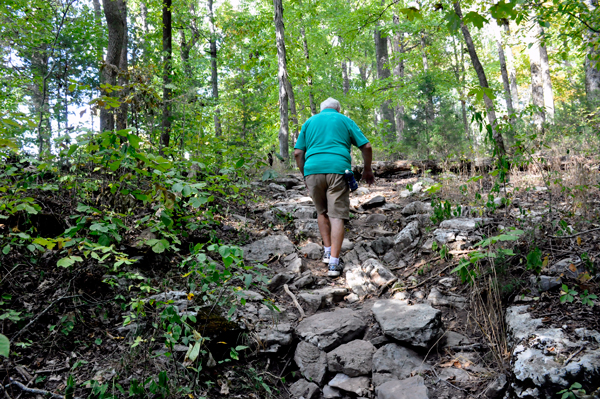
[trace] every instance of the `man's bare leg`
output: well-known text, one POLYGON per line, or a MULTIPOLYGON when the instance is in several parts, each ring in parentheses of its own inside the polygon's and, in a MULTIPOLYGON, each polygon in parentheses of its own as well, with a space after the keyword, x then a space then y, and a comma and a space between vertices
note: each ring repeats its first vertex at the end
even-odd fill
POLYGON ((329 218, 331 243, 331 256, 335 258, 339 258, 344 237, 345 230, 344 229, 344 220, 339 218, 329 218))
POLYGON ((330 219, 326 213, 322 213, 324 214, 319 214, 317 219, 318 223, 319 230, 325 247, 332 247, 331 235, 331 231, 332 225, 331 227, 330 219))

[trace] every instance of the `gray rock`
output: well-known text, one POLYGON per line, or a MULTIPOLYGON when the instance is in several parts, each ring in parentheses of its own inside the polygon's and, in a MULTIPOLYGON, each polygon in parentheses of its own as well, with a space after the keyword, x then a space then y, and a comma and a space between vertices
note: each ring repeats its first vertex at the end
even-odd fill
POLYGON ((293 337, 292 334, 293 330, 290 323, 279 323, 268 325, 258 328, 256 334, 262 345, 265 349, 264 352, 277 352, 282 347, 289 346, 292 342, 293 337))
POLYGON ((395 278, 395 275, 384 266, 376 259, 369 259, 364 262, 362 266, 362 270, 367 274, 372 282, 378 286, 381 286, 386 284, 391 280, 395 278))
POLYGON ((323 398, 328 399, 337 398, 341 398, 342 396, 341 392, 339 390, 328 385, 324 385, 326 386, 323 389, 323 398))
POLYGON ((416 376, 402 380, 391 380, 377 387, 376 391, 378 399, 429 399, 427 387, 424 384, 424 379, 420 376, 416 376))
POLYGON ((264 296, 254 291, 248 290, 241 290, 243 291, 239 291, 240 297, 244 298, 248 301, 260 301, 264 300, 264 296))
POLYGON ((273 181, 280 186, 284 186, 288 190, 302 182, 297 179, 293 178, 288 178, 282 177, 284 178, 278 178, 273 181))
POLYGON ((299 293, 298 296, 303 302, 307 304, 307 309, 304 309, 309 313, 314 313, 319 309, 331 306, 335 303, 342 301, 344 297, 348 294, 348 290, 346 288, 336 287, 326 287, 320 289, 310 290, 299 293))
POLYGON ((368 215, 364 222, 365 225, 370 226, 378 225, 387 221, 387 216, 383 214, 370 214, 372 215, 368 215))
POLYGON ((244 259, 250 261, 265 262, 275 255, 279 255, 288 254, 294 252, 295 250, 293 243, 284 235, 272 235, 274 236, 269 236, 243 247, 244 259))
POLYGON ((316 219, 309 219, 305 220, 296 220, 294 223, 297 234, 302 234, 308 237, 313 238, 320 238, 320 234, 318 226, 318 223, 316 219))
POLYGON ((387 251, 383 257, 383 261, 388 264, 394 265, 395 264, 398 262, 398 258, 397 254, 393 251, 387 251))
POLYGON ((404 379, 410 377, 413 372, 419 373, 432 368, 424 362, 422 357, 412 350, 403 347, 394 343, 390 343, 379 348, 373 357, 373 382, 374 386, 379 386, 390 380, 404 379))
POLYGON ((507 385, 507 379, 505 374, 500 374, 487 386, 485 393, 487 398, 492 399, 496 399, 500 397, 504 391, 507 385))
POLYGON ((456 235, 454 231, 453 230, 437 229, 433 232, 433 240, 441 246, 453 241, 456 239, 456 235))
POLYGON ((304 399, 314 399, 318 398, 319 394, 319 387, 315 383, 309 382, 303 379, 300 379, 290 386, 289 390, 293 397, 297 399, 303 398, 304 399))
POLYGON ((547 269, 549 273, 558 275, 563 274, 566 278, 576 279, 581 273, 585 272, 585 268, 583 264, 579 258, 565 258, 558 262, 551 264, 547 269))
POLYGON ((542 319, 533 319, 527 311, 528 305, 521 305, 519 306, 512 306, 507 308, 505 317, 507 326, 508 333, 512 343, 514 344, 527 337, 539 327, 543 325, 542 319))
POLYGON ((322 246, 318 244, 314 243, 311 242, 300 248, 300 251, 299 251, 301 255, 306 255, 307 258, 315 260, 320 259, 322 255, 322 246))
POLYGON ((401 342, 417 347, 421 347, 428 348, 440 336, 443 325, 441 318, 442 312, 425 304, 420 304, 409 306, 406 302, 392 299, 390 300, 378 300, 373 306, 372 310, 377 321, 385 334, 401 342))
POLYGON ((401 253, 406 249, 414 245, 413 243, 418 239, 419 235, 419 224, 416 220, 406 225, 404 229, 401 231, 393 238, 394 248, 396 252, 401 253))
POLYGON ((315 280, 314 276, 312 275, 311 271, 308 271, 305 273, 299 278, 295 281, 293 285, 298 289, 314 284, 315 280))
POLYGON ((415 221, 419 223, 419 226, 423 227, 427 227, 433 224, 431 220, 431 218, 429 214, 414 214, 416 215, 412 215, 405 218, 406 222, 409 223, 415 221))
POLYGON ((471 375, 465 370, 452 367, 447 368, 443 368, 439 371, 438 375, 440 379, 447 381, 449 380, 459 382, 465 382, 474 381, 477 379, 471 375))
POLYGON ((352 250, 354 247, 354 243, 352 243, 349 239, 345 238, 344 238, 341 249, 342 252, 344 252, 352 250))
POLYGON ((466 307, 467 299, 459 295, 453 294, 445 294, 439 291, 438 288, 434 287, 433 286, 427 299, 432 305, 439 306, 448 306, 463 309, 466 307))
POLYGON ((360 336, 366 330, 366 319, 359 314, 349 309, 343 308, 339 308, 331 312, 326 312, 317 314, 307 318, 300 322, 296 328, 296 334, 302 339, 312 344, 325 351, 329 351, 344 343, 348 342, 360 336))
POLYGON ((385 284, 396 277, 376 259, 368 259, 361 266, 347 267, 345 276, 346 278, 346 283, 355 294, 362 296, 376 292, 377 288, 385 284))
POLYGON ((488 224, 492 220, 481 218, 456 218, 454 219, 445 220, 441 222, 439 227, 442 229, 451 230, 466 231, 470 231, 488 224))
POLYGON ((362 376, 353 378, 339 372, 328 384, 330 386, 344 391, 351 392, 359 396, 367 396, 369 393, 370 379, 367 377, 362 376))
POLYGON ((303 220, 312 219, 316 219, 317 217, 317 213, 316 208, 309 206, 302 206, 295 210, 293 216, 297 219, 303 220))
POLYGON ((444 335, 444 347, 454 347, 471 344, 471 342, 469 338, 459 333, 452 331, 446 331, 444 335))
POLYGON ((372 249, 370 243, 362 241, 356 243, 355 246, 354 250, 360 261, 363 262, 367 260, 368 259, 377 259, 377 255, 372 249))
POLYGON ((400 190, 399 196, 402 198, 406 198, 411 196, 412 194, 412 192, 408 190, 402 190, 401 192, 400 190))
POLYGON ((374 197, 370 200, 362 204, 362 208, 366 210, 371 209, 382 206, 384 205, 386 201, 384 197, 382 196, 378 196, 374 197))
POLYGON ((299 274, 305 271, 306 267, 302 259, 301 258, 297 258, 292 261, 291 261, 287 267, 287 271, 292 273, 299 274))
POLYGON ((403 215, 408 216, 416 214, 423 214, 432 212, 433 209, 429 203, 424 203, 420 201, 414 201, 403 208, 401 212, 403 215))
POLYGON ((386 253, 389 249, 393 247, 393 242, 390 238, 384 237, 380 237, 371 242, 371 247, 376 254, 378 255, 382 255, 386 253))
POLYGON ((306 342, 302 341, 298 344, 294 357, 294 360, 299 368, 301 373, 307 380, 312 381, 320 385, 323 384, 327 368, 327 354, 319 349, 315 346, 306 342))
POLYGON ((412 193, 415 194, 421 192, 421 191, 423 187, 423 182, 418 182, 414 184, 412 188, 412 193))
POLYGON ((552 276, 539 275, 541 276, 531 276, 530 281, 532 285, 542 292, 549 291, 562 285, 562 279, 557 276, 552 277, 552 276))
POLYGON ((287 189, 283 186, 275 183, 270 183, 268 187, 273 191, 281 192, 285 192, 286 190, 287 189))
POLYGON ((351 377, 356 377, 362 375, 367 375, 371 372, 372 366, 372 359, 376 349, 370 342, 362 340, 355 340, 340 346, 327 354, 328 371, 333 372, 340 372, 351 377))
POLYGON ((294 274, 285 272, 287 273, 279 273, 272 277, 272 279, 268 282, 267 287, 272 293, 284 285, 293 280, 294 276, 294 274))
POLYGON ((377 227, 366 232, 376 237, 387 237, 394 236, 394 232, 387 230, 384 229, 380 227, 377 227))
POLYGON ((365 195, 370 193, 369 189, 365 187, 360 187, 355 191, 355 195, 365 195))
POLYGON ((453 287, 455 283, 455 279, 452 277, 446 277, 442 278, 437 282, 441 285, 447 288, 451 288, 453 287))

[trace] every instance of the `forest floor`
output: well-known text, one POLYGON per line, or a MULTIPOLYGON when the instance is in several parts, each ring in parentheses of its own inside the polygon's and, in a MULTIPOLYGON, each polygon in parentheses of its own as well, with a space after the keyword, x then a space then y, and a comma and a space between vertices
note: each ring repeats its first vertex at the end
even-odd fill
MULTIPOLYGON (((489 198, 494 178, 486 176, 474 182, 472 177, 446 173, 435 176, 391 177, 377 179, 376 184, 352 194, 352 217, 348 224, 343 256, 350 274, 328 279, 321 255, 320 243, 310 199, 298 175, 286 175, 288 189, 269 182, 253 182, 256 203, 227 207, 213 233, 223 243, 244 246, 270 237, 285 236, 293 245, 292 250, 266 246, 262 272, 269 285, 256 285, 233 314, 233 321, 199 304, 201 299, 190 290, 177 257, 140 250, 135 244, 141 233, 133 230, 122 249, 139 260, 126 271, 141 276, 148 286, 135 285, 124 277, 112 285, 105 283, 106 269, 93 267, 75 270, 53 267, 42 259, 36 264, 5 264, 2 276, 3 307, 2 332, 14 342, 11 357, 1 363, 5 398, 43 397, 48 392, 58 397, 75 384, 75 397, 182 397, 173 387, 188 386, 186 396, 214 398, 305 397, 387 397, 381 381, 421 375, 429 398, 463 398, 500 397, 507 390, 538 389, 539 397, 560 391, 561 384, 532 385, 531 378, 520 381, 514 370, 518 362, 516 334, 504 314, 525 305, 529 319, 540 320, 530 332, 560 330, 561 338, 576 345, 552 343, 543 350, 561 365, 574 364, 598 348, 598 342, 588 338, 600 331, 598 268, 600 256, 600 196, 595 185, 598 173, 593 169, 564 171, 560 184, 547 184, 546 173, 514 172, 509 183, 489 198), (358 340, 369 342, 375 355, 367 373, 358 373, 351 387, 332 381, 335 374, 350 367, 316 360, 309 368, 298 364, 299 342, 308 341, 325 354, 326 332, 308 339, 300 325, 337 309, 350 309, 363 323, 347 336, 340 332, 337 345, 358 340), (413 345, 387 330, 374 315, 372 308, 386 299, 409 306, 424 306, 438 310, 440 325, 426 345, 413 345), (165 347, 164 341, 178 332, 167 324, 174 316, 158 305, 131 320, 140 297, 149 302, 175 304, 180 317, 195 307, 196 327, 208 341, 203 341, 202 366, 189 360, 194 341, 165 347), (399 349, 414 365, 412 370, 384 368, 382 347, 399 349), (452 226, 450 221, 476 221, 470 227, 452 226), (364 267, 367 263, 379 271, 377 277, 364 267), (440 181, 442 190, 425 190, 440 181), (282 311, 271 313, 268 304, 274 305, 282 311), (481 245, 482 240, 504 237, 481 245)), ((598 388, 595 372, 582 366, 580 374, 565 378, 569 385, 578 381, 589 394, 598 388)), ((59 213, 66 204, 48 204, 59 213)), ((51 220, 39 224, 52 231, 51 220)))

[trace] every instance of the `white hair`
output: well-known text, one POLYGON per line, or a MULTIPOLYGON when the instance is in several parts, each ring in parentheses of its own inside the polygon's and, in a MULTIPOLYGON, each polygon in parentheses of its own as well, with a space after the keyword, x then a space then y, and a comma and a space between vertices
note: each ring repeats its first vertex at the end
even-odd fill
POLYGON ((322 110, 329 108, 336 109, 339 113, 341 110, 341 106, 339 101, 331 97, 330 97, 323 101, 320 105, 321 112, 322 110))

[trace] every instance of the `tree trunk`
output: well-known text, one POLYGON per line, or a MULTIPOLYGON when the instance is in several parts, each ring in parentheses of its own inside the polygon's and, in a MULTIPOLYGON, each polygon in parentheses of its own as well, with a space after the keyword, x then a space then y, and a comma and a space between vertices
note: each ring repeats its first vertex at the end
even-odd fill
MULTIPOLYGON (((397 63, 393 69, 393 73, 396 77, 398 82, 398 86, 401 87, 404 85, 404 79, 405 69, 403 55, 406 50, 404 41, 402 39, 402 33, 399 29, 394 36, 392 43, 392 47, 397 59, 397 63)), ((398 95, 399 104, 395 108, 396 136, 397 143, 403 141, 404 119, 404 105, 401 104, 400 96, 398 95)), ((393 14, 393 22, 397 27, 400 23, 398 14, 393 14)))
MULTIPOLYGON (((381 32, 377 29, 375 29, 374 36, 376 51, 377 74, 379 80, 384 80, 390 78, 390 70, 388 64, 389 59, 387 38, 381 36, 381 32)), ((395 127, 395 120, 393 111, 390 106, 391 100, 385 100, 381 105, 381 116, 383 120, 380 122, 387 123, 383 130, 383 137, 386 142, 390 143, 394 141, 396 136, 395 127)))
MULTIPOLYGON (((104 12, 108 28, 108 43, 105 62, 102 71, 102 83, 110 85, 116 85, 124 39, 125 31, 125 23, 123 19, 123 0, 103 0, 103 4, 104 12)), ((102 107, 100 115, 100 131, 114 130, 115 126, 114 113, 102 107)), ((109 95, 104 90, 103 95, 109 95)))
MULTIPOLYGON (((118 82, 119 86, 125 87, 129 84, 128 75, 128 39, 127 16, 127 6, 125 0, 120 3, 123 22, 123 42, 120 55, 119 63, 118 82)), ((127 120, 128 104, 123 101, 129 91, 125 89, 120 92, 121 105, 117 111, 116 126, 117 130, 127 129, 127 120)))
POLYGON ((456 42, 457 38, 453 35, 453 46, 456 63, 455 74, 456 80, 460 87, 459 93, 460 93, 461 110, 463 125, 465 133, 465 138, 471 139, 471 136, 467 117, 465 95, 465 77, 464 58, 464 54, 463 47, 461 41, 460 52, 460 59, 459 56, 459 50, 457 47, 456 42))
MULTIPOLYGON (((434 113, 433 100, 433 92, 430 87, 428 87, 427 100, 425 108, 426 114, 426 123, 429 130, 434 121, 435 117, 434 113)), ((423 69, 426 75, 427 75, 429 71, 428 64, 428 59, 426 49, 427 46, 424 32, 421 32, 420 37, 421 50, 422 54, 422 59, 423 69)))
POLYGON ((516 70, 514 56, 512 47, 510 44, 510 31, 509 24, 508 22, 504 24, 504 28, 506 35, 508 39, 506 55, 506 60, 510 83, 510 89, 512 97, 512 103, 515 110, 519 109, 518 90, 516 75, 516 70))
POLYGON ((501 31, 496 23, 493 27, 499 56, 501 74, 504 88, 504 92, 507 109, 508 114, 511 115, 511 122, 515 124, 516 120, 514 114, 514 109, 512 101, 512 97, 510 89, 510 83, 505 56, 504 47, 501 31))
POLYGON ((349 91, 349 85, 348 66, 345 58, 343 58, 341 62, 342 75, 343 79, 343 91, 344 95, 347 95, 349 91))
POLYGON ((311 114, 314 115, 317 113, 316 105, 314 99, 312 75, 310 64, 309 50, 308 47, 307 40, 304 27, 301 27, 301 33, 303 41, 303 45, 304 53, 306 61, 307 79, 308 88, 309 92, 309 99, 311 114))
POLYGON ((280 121, 279 138, 280 154, 285 161, 289 160, 289 122, 288 99, 287 69, 284 26, 283 19, 283 9, 282 0, 273 0, 274 8, 274 20, 276 31, 276 41, 278 60, 279 99, 280 121))
MULTIPOLYGON (((553 92, 549 62, 546 44, 541 42, 540 45, 540 55, 542 75, 543 84, 544 100, 544 104, 546 111, 546 116, 548 121, 552 122, 554 118, 555 109, 553 92)), ((544 38, 544 30, 540 25, 540 38, 544 38)))
MULTIPOLYGON (((588 47, 588 52, 585 58, 584 64, 585 74, 585 83, 586 97, 589 104, 596 105, 600 102, 600 48, 598 44, 600 41, 600 34, 589 29, 586 35, 586 43, 588 47)), ((598 0, 582 0, 592 16, 598 5, 598 0)))
MULTIPOLYGON (((454 3, 454 9, 460 20, 460 25, 471 60, 473 66, 477 74, 480 85, 483 88, 489 88, 489 86, 485 72, 478 58, 472 38, 468 29, 464 24, 459 1, 454 3)), ((502 156, 506 153, 502 136, 496 127, 496 117, 493 102, 484 91, 483 97, 487 112, 488 120, 492 130, 492 136, 496 145, 497 155, 502 156)))
POLYGON ((208 0, 208 5, 210 28, 210 36, 209 40, 210 44, 211 69, 212 96, 216 106, 214 116, 214 120, 215 136, 218 137, 222 134, 220 119, 219 99, 218 86, 217 51, 216 34, 216 30, 214 22, 213 5, 213 0, 208 0))
POLYGON ((543 77, 541 65, 541 58, 539 42, 540 26, 535 19, 528 34, 528 40, 531 45, 529 51, 531 78, 532 100, 533 104, 541 108, 540 112, 536 113, 534 121, 537 128, 541 130, 547 114, 544 111, 544 98, 543 77))
POLYGON ((164 147, 169 147, 170 141, 172 121, 171 99, 172 91, 171 87, 172 81, 171 77, 172 69, 172 0, 163 0, 162 20, 163 28, 162 32, 163 56, 163 109, 162 122, 161 145, 164 147))
POLYGON ((98 26, 102 26, 102 11, 101 6, 99 0, 93 0, 94 15, 96 22, 96 23, 98 26))

